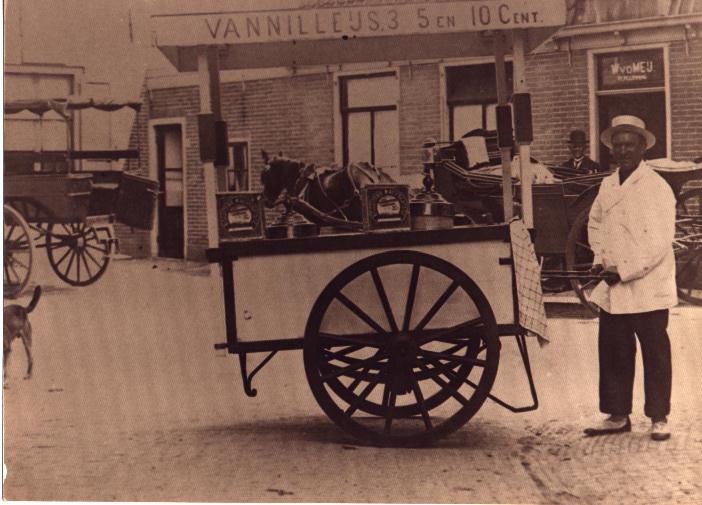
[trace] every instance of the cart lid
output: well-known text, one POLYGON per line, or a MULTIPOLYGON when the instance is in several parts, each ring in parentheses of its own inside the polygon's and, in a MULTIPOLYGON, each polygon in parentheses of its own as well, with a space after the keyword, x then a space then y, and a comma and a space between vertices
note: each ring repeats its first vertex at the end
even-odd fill
POLYGON ((55 111, 65 116, 68 111, 87 109, 94 109, 111 112, 124 108, 130 108, 138 112, 141 107, 141 102, 134 100, 121 100, 114 98, 97 98, 75 95, 61 98, 12 100, 4 103, 4 114, 15 114, 26 110, 38 115, 42 115, 49 111, 55 111))

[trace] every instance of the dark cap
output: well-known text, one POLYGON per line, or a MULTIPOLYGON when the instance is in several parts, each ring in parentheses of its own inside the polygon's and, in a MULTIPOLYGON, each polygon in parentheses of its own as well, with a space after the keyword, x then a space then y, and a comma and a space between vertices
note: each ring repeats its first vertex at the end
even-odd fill
POLYGON ((570 132, 568 144, 579 145, 583 145, 587 143, 586 136, 585 132, 581 130, 574 130, 570 132))

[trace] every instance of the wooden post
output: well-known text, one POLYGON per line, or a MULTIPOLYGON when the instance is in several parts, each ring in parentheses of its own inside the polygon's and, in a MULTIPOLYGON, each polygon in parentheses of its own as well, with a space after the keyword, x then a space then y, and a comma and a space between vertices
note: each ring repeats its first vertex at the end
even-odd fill
MULTIPOLYGON (((518 147, 520 171, 522 213, 522 218, 527 228, 534 229, 533 214, 533 206, 532 189, 533 171, 531 167, 530 142, 518 140, 518 147)), ((513 71, 514 93, 524 93, 528 92, 525 75, 526 31, 522 29, 512 30, 513 38, 513 71)))
MULTIPOLYGON (((200 114, 213 114, 215 120, 221 120, 219 64, 217 49, 215 46, 201 47, 198 52, 198 67, 200 102, 200 114)), ((212 161, 203 162, 204 183, 208 240, 208 247, 213 248, 218 246, 217 212, 216 205, 216 178, 215 167, 212 161)), ((216 271, 217 265, 210 264, 216 271)))
MULTIPOLYGON (((506 39, 503 31, 496 31, 494 37, 494 49, 496 76, 496 84, 498 105, 508 105, 508 97, 507 80, 505 66, 505 51, 506 39)), ((512 189, 511 166, 511 156, 510 147, 500 148, 501 153, 503 196, 503 206, 505 222, 511 221, 513 215, 513 200, 512 189)))

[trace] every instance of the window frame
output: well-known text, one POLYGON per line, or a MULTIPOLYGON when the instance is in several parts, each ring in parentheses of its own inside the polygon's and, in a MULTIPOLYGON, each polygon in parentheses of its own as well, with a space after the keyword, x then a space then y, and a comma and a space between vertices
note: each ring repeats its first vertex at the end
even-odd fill
MULTIPOLYGON (((374 135, 375 112, 396 111, 397 121, 396 127, 399 140, 400 132, 400 126, 399 122, 400 114, 400 67, 385 67, 381 68, 339 72, 334 73, 334 155, 336 165, 347 166, 349 157, 348 140, 348 114, 368 112, 371 116, 371 159, 375 160, 374 135), (352 80, 359 79, 368 79, 377 77, 394 77, 397 86, 396 93, 397 99, 395 104, 378 106, 348 107, 347 83, 352 80)), ((399 165, 401 141, 398 145, 397 159, 399 165)), ((398 176, 400 168, 398 164, 398 176)))
MULTIPOLYGON (((457 100, 450 103, 448 97, 448 85, 447 68, 460 67, 476 66, 488 64, 494 64, 494 58, 490 57, 476 57, 472 58, 463 58, 441 63, 439 64, 440 92, 440 124, 441 139, 446 140, 457 140, 453 138, 453 107, 463 105, 483 105, 483 125, 486 125, 486 105, 497 105, 497 99, 494 102, 485 100, 457 100)), ((513 56, 505 56, 505 62, 514 65, 513 56)))

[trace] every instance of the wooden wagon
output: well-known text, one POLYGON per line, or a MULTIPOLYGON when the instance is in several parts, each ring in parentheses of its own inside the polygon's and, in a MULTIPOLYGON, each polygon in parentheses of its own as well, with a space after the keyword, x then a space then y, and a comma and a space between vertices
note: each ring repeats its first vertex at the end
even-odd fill
MULTIPOLYGON (((87 159, 113 160, 138 156, 137 151, 73 151, 72 129, 67 127, 67 150, 50 152, 36 151, 5 151, 4 156, 4 296, 17 297, 30 281, 35 247, 45 247, 50 265, 58 277, 71 285, 84 286, 94 282, 103 275, 110 261, 110 255, 116 243, 112 230, 112 222, 118 221, 133 227, 151 229, 157 182, 118 170, 82 171, 74 167, 74 160, 87 159)), ((126 107, 138 109, 139 103, 89 99, 82 97, 70 97, 65 99, 47 100, 23 100, 5 103, 5 114, 29 111, 40 116, 49 111, 58 112, 70 123, 72 111, 89 108, 110 111, 126 107)))

